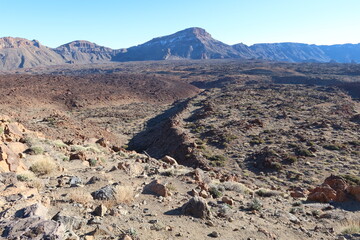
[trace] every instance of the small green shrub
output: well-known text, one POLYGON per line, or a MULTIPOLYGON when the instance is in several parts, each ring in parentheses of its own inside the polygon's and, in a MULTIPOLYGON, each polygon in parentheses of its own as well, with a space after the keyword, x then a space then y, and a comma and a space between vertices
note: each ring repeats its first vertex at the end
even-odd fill
POLYGON ((299 148, 296 149, 296 155, 299 156, 309 157, 313 157, 314 155, 312 152, 307 149, 299 147, 299 148))
POLYGON ((360 177, 355 175, 349 174, 345 175, 341 175, 341 177, 342 177, 352 184, 355 185, 360 185, 360 177))
POLYGON ((262 203, 256 198, 255 198, 250 202, 249 206, 249 210, 251 210, 260 211, 262 208, 262 203))
POLYGON ((89 165, 92 167, 96 166, 98 161, 95 159, 89 159, 88 162, 89 160, 89 165))
POLYGON ((222 195, 221 191, 217 190, 219 189, 215 187, 211 187, 210 189, 209 187, 209 192, 213 198, 218 198, 222 196, 222 195))
POLYGON ((323 147, 328 150, 336 151, 340 151, 342 148, 342 146, 338 144, 330 144, 328 145, 324 145, 323 147))
POLYGON ((30 150, 32 154, 36 155, 40 155, 44 153, 44 149, 42 147, 38 146, 34 146, 30 147, 30 150))
POLYGON ((296 163, 298 160, 296 156, 292 155, 288 155, 285 160, 291 164, 296 163))

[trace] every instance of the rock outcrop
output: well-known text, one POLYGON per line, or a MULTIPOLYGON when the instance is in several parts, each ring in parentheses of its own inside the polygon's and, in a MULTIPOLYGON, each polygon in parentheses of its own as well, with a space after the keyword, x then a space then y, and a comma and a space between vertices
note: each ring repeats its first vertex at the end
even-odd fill
POLYGON ((24 127, 24 126, 16 122, 10 122, 10 119, 7 117, 0 117, 0 172, 20 172, 26 170, 26 166, 24 164, 21 159, 23 152, 28 148, 25 144, 21 142, 24 137, 24 133, 30 133, 24 127))
POLYGON ((326 178, 323 184, 311 190, 308 196, 307 201, 325 202, 324 203, 333 201, 338 202, 343 202, 348 200, 353 199, 360 201, 360 185, 353 185, 343 178, 343 177, 331 175, 330 177, 326 178))

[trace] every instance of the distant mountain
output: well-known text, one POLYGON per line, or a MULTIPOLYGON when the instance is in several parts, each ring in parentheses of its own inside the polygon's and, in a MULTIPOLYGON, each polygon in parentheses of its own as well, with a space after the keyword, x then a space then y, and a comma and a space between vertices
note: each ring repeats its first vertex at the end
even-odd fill
POLYGON ((34 40, 31 41, 26 39, 20 38, 5 37, 0 39, 0 70, 8 70, 20 68, 29 68, 41 65, 50 65, 63 64, 64 62, 63 58, 51 49, 40 44, 38 41, 34 40))
POLYGON ((240 43, 231 46, 215 39, 207 32, 201 28, 189 28, 170 35, 161 37, 155 38, 143 44, 125 49, 116 50, 98 45, 94 43, 86 41, 75 41, 65 44, 53 49, 42 45, 38 41, 19 38, 5 37, 0 39, 0 70, 11 70, 19 68, 29 68, 39 66, 66 64, 78 64, 101 63, 113 61, 122 61, 170 60, 187 59, 257 59, 274 61, 297 62, 328 62, 351 63, 360 63, 360 44, 322 45, 312 45, 300 43, 271 43, 255 44, 250 46, 240 43))
POLYGON ((270 44, 256 44, 249 47, 255 55, 256 54, 258 59, 270 60, 275 61, 298 62, 328 62, 332 60, 319 46, 299 43, 274 43, 270 44))
POLYGON ((329 46, 323 45, 319 46, 320 49, 325 52, 328 57, 333 60, 340 63, 349 63, 353 62, 360 63, 360 44, 342 44, 338 45, 327 45, 329 46))
POLYGON ((75 41, 62 45, 54 49, 55 52, 62 56, 67 63, 81 63, 79 64, 94 63, 109 62, 113 56, 122 51, 120 50, 114 50, 106 47, 100 46, 94 43, 86 41, 75 41))
POLYGON ((203 29, 199 28, 189 28, 167 36, 155 38, 143 44, 127 49, 127 51, 118 54, 112 59, 115 61, 133 61, 156 60, 190 59, 212 59, 252 57, 244 54, 244 56, 240 55, 238 51, 231 46, 230 46, 212 38, 212 36, 203 29))

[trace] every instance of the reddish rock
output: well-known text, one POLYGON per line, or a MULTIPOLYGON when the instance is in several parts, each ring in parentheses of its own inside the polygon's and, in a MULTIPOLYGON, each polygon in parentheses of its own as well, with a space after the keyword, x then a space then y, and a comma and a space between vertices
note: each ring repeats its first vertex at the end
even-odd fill
POLYGON ((150 183, 151 184, 146 185, 144 189, 144 193, 150 193, 155 194, 159 196, 165 197, 170 196, 170 193, 167 188, 166 185, 162 184, 161 184, 159 180, 155 180, 150 183))
POLYGON ((294 198, 306 198, 306 197, 309 192, 309 191, 300 187, 296 187, 295 189, 294 187, 290 193, 290 196, 294 198))
POLYGON ((347 182, 343 178, 333 175, 329 176, 331 177, 326 178, 323 184, 327 184, 328 185, 333 189, 336 191, 345 191, 348 187, 349 186, 347 182))
POLYGON ((360 201, 360 185, 356 185, 358 186, 348 186, 350 187, 346 190, 353 196, 354 196, 357 201, 360 201))
POLYGON ((100 139, 96 141, 96 143, 103 147, 107 147, 108 143, 107 142, 104 138, 100 138, 100 139))
POLYGON ((317 187, 310 192, 307 199, 309 201, 313 201, 327 203, 325 202, 335 201, 337 192, 328 185, 323 185, 318 187, 317 187))
POLYGON ((23 133, 25 132, 25 128, 20 124, 16 122, 12 123, 10 123, 5 125, 4 132, 5 136, 7 141, 19 141, 22 137, 23 139, 23 133))
POLYGON ((76 152, 78 153, 74 153, 70 154, 70 155, 69 159, 71 160, 75 160, 80 159, 78 160, 86 161, 86 156, 84 152, 76 152))
POLYGON ((26 169, 26 168, 20 159, 19 155, 18 155, 14 152, 6 145, 4 143, 0 145, 0 167, 1 167, 0 171, 7 172, 11 171, 12 172, 20 172, 26 169))
POLYGON ((332 175, 330 177, 326 178, 323 184, 319 186, 312 190, 308 196, 308 200, 312 201, 323 202, 328 202, 332 201, 341 202, 348 200, 348 196, 349 194, 354 196, 358 201, 359 199, 353 190, 352 194, 351 189, 354 189, 354 186, 350 186, 345 179, 341 177, 332 175))
POLYGON ((233 206, 235 204, 234 199, 233 201, 230 197, 224 196, 222 199, 223 202, 231 206, 233 206))
POLYGON ((178 165, 177 161, 173 158, 169 156, 165 155, 167 156, 164 156, 161 160, 171 165, 178 165))

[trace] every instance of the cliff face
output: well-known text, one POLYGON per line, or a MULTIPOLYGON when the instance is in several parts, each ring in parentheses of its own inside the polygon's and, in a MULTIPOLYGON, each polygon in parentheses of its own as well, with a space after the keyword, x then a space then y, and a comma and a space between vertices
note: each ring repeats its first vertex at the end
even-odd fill
POLYGON ((31 41, 26 39, 20 38, 4 37, 6 38, 0 38, 0 70, 10 70, 20 68, 28 68, 37 66, 42 65, 53 65, 66 63, 65 62, 62 57, 55 52, 51 49, 40 44, 38 41, 34 40, 31 41))

